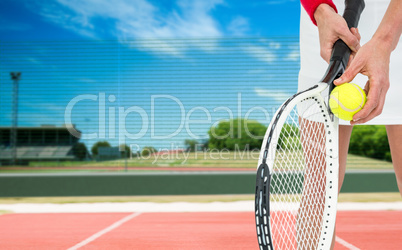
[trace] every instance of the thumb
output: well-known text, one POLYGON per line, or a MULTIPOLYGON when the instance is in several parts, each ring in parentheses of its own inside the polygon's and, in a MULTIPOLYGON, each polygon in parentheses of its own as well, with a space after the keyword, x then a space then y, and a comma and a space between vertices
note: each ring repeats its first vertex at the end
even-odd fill
POLYGON ((356 76, 360 71, 361 67, 358 67, 361 65, 358 65, 357 60, 353 60, 350 64, 349 66, 339 78, 334 81, 335 86, 336 85, 340 85, 347 82, 351 82, 356 76))

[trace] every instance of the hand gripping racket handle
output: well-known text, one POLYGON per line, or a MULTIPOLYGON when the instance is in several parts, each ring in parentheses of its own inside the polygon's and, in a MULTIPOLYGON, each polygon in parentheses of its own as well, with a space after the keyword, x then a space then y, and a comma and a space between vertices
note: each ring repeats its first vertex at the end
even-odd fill
MULTIPOLYGON (((326 83, 329 85, 328 104, 329 102, 330 94, 335 86, 333 81, 341 75, 344 71, 348 63, 351 52, 350 48, 340 39, 335 42, 332 52, 329 65, 325 74, 321 81, 326 83)), ((357 27, 359 22, 360 16, 365 6, 364 0, 345 0, 345 10, 343 16, 346 21, 349 28, 353 27, 357 27)), ((335 119, 331 110, 328 107, 331 120, 335 119)))
MULTIPOLYGON (((357 27, 359 22, 360 16, 365 6, 364 0, 345 0, 345 10, 343 16, 346 21, 348 25, 349 29, 353 27, 357 27)), ((351 51, 347 45, 340 39, 334 44, 334 45, 330 61, 341 61, 342 63, 343 69, 345 69, 348 63, 351 51)))

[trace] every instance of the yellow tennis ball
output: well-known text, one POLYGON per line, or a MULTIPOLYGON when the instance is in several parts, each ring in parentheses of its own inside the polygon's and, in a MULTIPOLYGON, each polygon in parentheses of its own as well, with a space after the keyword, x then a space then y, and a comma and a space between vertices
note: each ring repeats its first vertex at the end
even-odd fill
POLYGON ((353 119, 353 115, 362 109, 366 102, 366 95, 362 88, 355 84, 351 83, 345 83, 341 85, 334 88, 330 94, 329 105, 334 115, 343 120, 347 120, 349 121, 353 119))

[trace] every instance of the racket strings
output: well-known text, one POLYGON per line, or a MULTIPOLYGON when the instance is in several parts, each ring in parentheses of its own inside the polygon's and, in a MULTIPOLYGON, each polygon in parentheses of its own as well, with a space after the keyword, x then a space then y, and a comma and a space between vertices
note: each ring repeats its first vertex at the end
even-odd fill
POLYGON ((325 118, 322 113, 322 109, 314 99, 307 99, 295 106, 287 117, 280 133, 276 148, 274 165, 272 174, 270 203, 271 205, 271 229, 275 249, 316 249, 318 243, 324 210, 325 196, 325 187, 326 179, 325 175, 326 167, 326 134, 323 122, 325 118))

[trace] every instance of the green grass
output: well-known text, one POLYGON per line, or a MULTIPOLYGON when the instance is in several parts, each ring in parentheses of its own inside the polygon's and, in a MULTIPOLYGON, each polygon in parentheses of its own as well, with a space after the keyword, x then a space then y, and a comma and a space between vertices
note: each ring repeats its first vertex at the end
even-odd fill
POLYGON ((170 195, 168 196, 117 196, 75 197, 22 197, 4 198, 0 198, 0 204, 34 203, 53 203, 57 204, 78 203, 88 203, 111 202, 154 202, 158 203, 181 202, 198 202, 202 203, 215 202, 217 201, 222 202, 227 202, 247 200, 253 200, 255 195, 170 195))
POLYGON ((338 202, 401 202, 402 198, 400 193, 340 193, 338 198, 338 202))
MULTIPOLYGON (((143 157, 124 160, 117 160, 97 162, 96 161, 82 162, 31 162, 29 166, 15 168, 11 166, 6 166, 0 167, 0 173, 34 173, 65 172, 73 172, 77 171, 90 172, 94 171, 98 172, 103 171, 124 171, 126 166, 129 168, 137 168, 147 170, 147 168, 164 168, 168 167, 181 168, 244 168, 255 169, 257 165, 259 155, 259 151, 249 152, 231 152, 225 151, 223 152, 212 152, 206 153, 202 152, 182 153, 167 155, 153 155, 145 158, 143 157)), ((356 170, 381 170, 392 169, 392 163, 384 161, 353 155, 348 155, 347 169, 356 170)))
POLYGON ((0 210, 0 215, 4 214, 13 213, 10 211, 4 210, 0 210))
MULTIPOLYGON (((32 162, 23 169, 48 168, 56 168, 60 169, 67 168, 80 168, 80 167, 88 169, 117 168, 124 168, 127 163, 127 167, 145 168, 154 167, 216 167, 223 168, 221 167, 240 168, 255 168, 258 160, 259 152, 236 152, 225 152, 221 153, 215 152, 210 153, 196 152, 189 153, 186 152, 182 153, 167 155, 155 155, 124 160, 125 159, 108 161, 72 162, 32 162)), ((4 166, 3 170, 9 169, 13 166, 4 166)))
POLYGON ((393 167, 392 163, 387 161, 369 158, 366 157, 349 154, 348 156, 347 163, 347 169, 360 170, 384 170, 393 169, 393 167))

